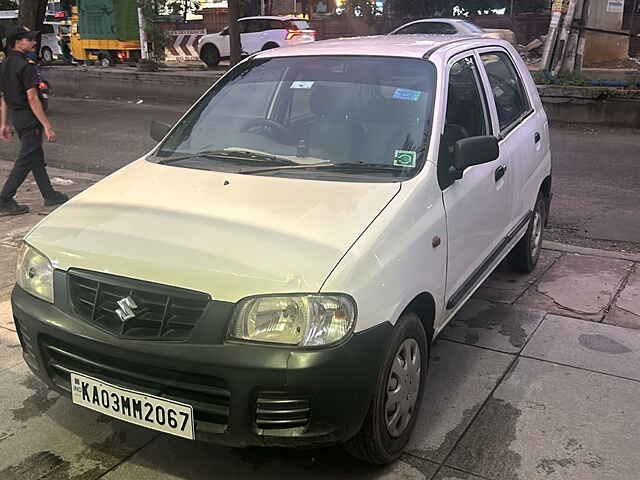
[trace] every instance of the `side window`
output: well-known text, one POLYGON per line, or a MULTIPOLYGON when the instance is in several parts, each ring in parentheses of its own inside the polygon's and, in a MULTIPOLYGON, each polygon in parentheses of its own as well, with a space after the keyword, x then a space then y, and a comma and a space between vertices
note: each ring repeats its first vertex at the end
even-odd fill
POLYGON ((262 20, 249 20, 247 23, 247 29, 246 33, 255 33, 262 32, 266 27, 266 26, 262 20))
POLYGON ((238 26, 240 34, 248 33, 249 23, 249 22, 245 20, 246 21, 240 21, 238 22, 238 26))
POLYGON ((285 26, 285 22, 283 22, 279 20, 268 20, 268 30, 278 30, 288 28, 285 26))
POLYGON ((511 60, 505 52, 493 52, 481 54, 481 58, 488 76, 491 87, 496 104, 500 128, 501 131, 505 130, 530 110, 530 105, 521 81, 516 69, 511 60))
POLYGON ((437 22, 433 22, 424 24, 430 26, 431 31, 425 32, 423 33, 440 34, 456 34, 457 30, 451 25, 447 23, 437 22))
POLYGON ((488 119, 489 117, 487 105, 483 92, 477 66, 474 58, 470 56, 462 59, 453 64, 449 71, 448 90, 445 123, 443 132, 440 142, 438 165, 438 175, 440 186, 444 188, 449 185, 448 176, 449 167, 452 166, 454 149, 456 142, 462 139, 470 137, 488 135, 490 131, 488 119))
POLYGON ((41 30, 42 34, 50 34, 54 33, 53 25, 49 24, 44 24, 41 30))

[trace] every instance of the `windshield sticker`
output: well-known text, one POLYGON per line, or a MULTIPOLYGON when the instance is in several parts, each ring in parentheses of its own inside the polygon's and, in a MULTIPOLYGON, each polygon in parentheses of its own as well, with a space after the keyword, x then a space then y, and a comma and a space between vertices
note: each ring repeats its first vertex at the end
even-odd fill
POLYGON ((314 86, 314 81, 294 81, 291 86, 290 88, 293 89, 310 89, 314 86))
POLYGON ((393 98, 398 99, 404 100, 415 101, 414 102, 419 100, 422 92, 408 89, 398 88, 394 91, 393 98))
POLYGON ((409 167, 414 168, 416 165, 416 161, 417 155, 415 151, 395 150, 394 161, 394 166, 405 167, 409 167))

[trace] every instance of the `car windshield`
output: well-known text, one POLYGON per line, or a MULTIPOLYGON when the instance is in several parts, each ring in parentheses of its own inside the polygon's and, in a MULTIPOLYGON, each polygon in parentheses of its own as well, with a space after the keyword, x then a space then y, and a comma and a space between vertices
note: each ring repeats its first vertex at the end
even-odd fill
POLYGON ((435 67, 429 61, 407 58, 339 56, 257 59, 240 65, 232 71, 193 108, 149 160, 181 167, 210 169, 228 172, 266 174, 324 179, 329 174, 343 180, 358 176, 377 177, 374 181, 399 181, 416 175, 423 164, 431 125, 435 85, 435 67))

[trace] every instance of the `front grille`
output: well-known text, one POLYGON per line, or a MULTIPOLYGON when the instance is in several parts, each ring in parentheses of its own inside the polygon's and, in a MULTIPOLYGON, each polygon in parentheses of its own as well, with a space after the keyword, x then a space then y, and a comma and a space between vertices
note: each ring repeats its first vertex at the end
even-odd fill
POLYGON ((173 370, 135 363, 117 358, 87 352, 69 346, 44 336, 39 342, 48 375, 53 383, 70 394, 71 390, 70 373, 74 372, 91 376, 118 386, 185 403, 193 406, 197 429, 211 433, 224 433, 229 420, 230 393, 224 381, 216 377, 173 370))
POLYGON ((203 293, 112 276, 88 272, 70 271, 68 277, 70 297, 77 314, 92 324, 114 335, 125 338, 149 340, 178 341, 186 340, 207 307, 210 297, 203 293), (116 311, 119 307, 117 302, 128 297, 132 298, 137 308, 133 310, 135 317, 122 321, 116 311))
POLYGON ((311 410, 309 398, 304 395, 292 394, 291 392, 273 391, 263 391, 258 394, 256 405, 256 418, 255 422, 257 427, 264 430, 285 429, 297 428, 306 426, 309 422, 311 410))

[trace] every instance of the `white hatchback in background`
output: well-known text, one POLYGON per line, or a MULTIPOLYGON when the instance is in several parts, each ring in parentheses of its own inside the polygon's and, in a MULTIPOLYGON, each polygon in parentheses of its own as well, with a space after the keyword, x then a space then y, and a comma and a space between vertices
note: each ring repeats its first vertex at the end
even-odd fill
POLYGON ((61 57, 62 53, 59 41, 60 39, 60 26, 59 22, 44 22, 42 29, 41 44, 40 57, 44 63, 49 63, 61 57))
POLYGON ((513 32, 507 29, 484 29, 473 23, 462 19, 438 18, 433 18, 429 19, 422 19, 405 24, 392 31, 389 35, 424 34, 447 35, 461 35, 484 38, 489 38, 505 40, 512 44, 515 44, 515 36, 513 32))
MULTIPOLYGON (((239 20, 239 25, 241 37, 241 45, 243 54, 250 55, 259 51, 286 46, 292 46, 315 41, 316 32, 310 28, 307 21, 294 17, 260 16, 262 17, 246 17, 239 20)), ((216 66, 220 60, 230 57, 229 26, 218 33, 205 35, 200 39, 198 48, 201 60, 211 67, 216 66)))

